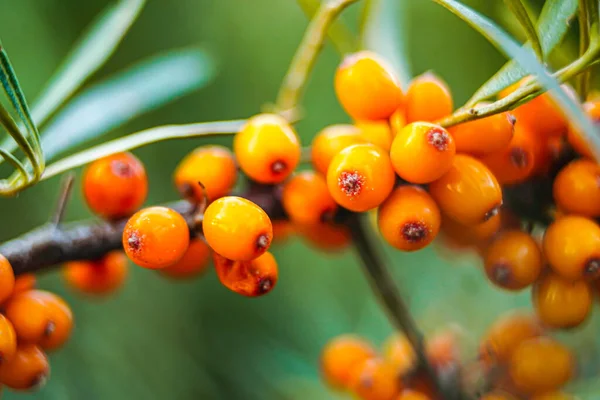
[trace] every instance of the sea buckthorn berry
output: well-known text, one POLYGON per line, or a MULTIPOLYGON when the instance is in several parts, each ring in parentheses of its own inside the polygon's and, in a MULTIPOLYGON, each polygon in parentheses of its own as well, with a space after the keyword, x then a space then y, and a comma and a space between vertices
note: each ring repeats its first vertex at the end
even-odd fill
POLYGON ((283 189, 282 202, 285 212, 293 223, 312 224, 324 221, 331 220, 338 207, 337 204, 329 192, 325 178, 320 174, 313 171, 304 171, 297 174, 287 181, 283 189))
POLYGON ((0 382, 13 390, 20 390, 22 391, 40 389, 44 385, 50 373, 50 368, 48 358, 41 348, 32 344, 19 344, 14 356, 9 362, 5 363, 0 366, 0 382))
POLYGON ((148 181, 145 169, 140 160, 130 153, 119 153, 95 161, 88 166, 83 175, 83 191, 86 202, 92 211, 105 218, 114 219, 131 215, 142 206, 146 198, 148 190, 148 181))
POLYGON ((230 290, 247 297, 256 297, 264 295, 270 292, 275 286, 278 280, 278 269, 276 260, 271 253, 266 252, 255 259, 248 261, 236 261, 230 260, 216 253, 213 253, 213 258, 217 275, 221 283, 230 290))
POLYGON ((405 251, 413 251, 421 249, 431 243, 439 232, 441 220, 440 212, 436 203, 426 191, 418 186, 406 185, 395 189, 378 210, 378 224, 380 232, 388 243, 398 249, 405 251))
POLYGON ((392 135, 394 137, 400 132, 402 128, 404 128, 407 124, 405 111, 403 107, 402 107, 397 110, 394 113, 390 118, 389 122, 391 127, 392 135))
POLYGON ((431 397, 424 393, 408 389, 402 392, 395 400, 432 400, 431 397))
POLYGON ((429 183, 443 176, 451 167, 456 151, 454 140, 448 131, 440 126, 425 122, 416 122, 405 126, 395 137, 391 148, 390 155, 394 169, 399 176, 408 182, 420 184, 429 183))
POLYGON ((482 247, 490 241, 503 227, 503 215, 507 212, 504 210, 500 210, 499 213, 484 222, 474 225, 465 225, 460 223, 445 215, 442 215, 441 232, 444 239, 450 239, 450 244, 458 248, 477 247, 482 247))
POLYGON ((350 370, 350 375, 349 379, 350 385, 350 390, 362 400, 394 400, 402 389, 397 371, 393 366, 383 359, 377 358, 371 358, 354 365, 350 370))
POLYGON ((512 230, 501 233, 490 245, 487 250, 485 258, 485 271, 491 282, 500 287, 509 290, 520 290, 529 286, 535 282, 541 273, 543 265, 542 253, 535 239, 530 235, 524 232, 517 230, 512 230))
MULTIPOLYGON (((569 143, 573 148, 576 151, 581 155, 592 158, 593 155, 589 146, 583 137, 581 133, 577 132, 576 127, 575 129, 572 125, 567 132, 567 139, 569 143)), ((583 107, 586 113, 595 125, 600 122, 600 101, 596 100, 584 103, 583 107)))
POLYGON ((555 391, 556 392, 551 392, 543 394, 533 396, 530 400, 576 400, 576 398, 568 394, 563 392, 559 392, 555 391))
POLYGON ((388 197, 392 190, 395 182, 395 176, 389 156, 377 146, 370 144, 359 144, 347 148, 338 153, 331 162, 327 174, 327 185, 332 196, 338 204, 352 211, 361 212, 370 210, 378 206, 388 197))
POLYGON ((488 220, 498 213, 502 202, 502 193, 500 185, 493 174, 484 164, 472 157, 458 153, 454 159, 451 169, 443 176, 429 185, 429 191, 443 213, 458 222, 467 225, 476 225, 488 220))
POLYGON ((0 303, 4 302, 7 299, 13 294, 15 287, 15 279, 14 272, 10 263, 4 256, 0 254, 0 303))
POLYGON ((204 273, 209 265, 211 251, 208 245, 201 239, 191 239, 188 247, 183 256, 173 264, 159 270, 160 273, 171 278, 178 279, 187 279, 204 273))
POLYGON ((537 314, 541 321, 546 325, 553 328, 570 328, 578 326, 584 322, 590 315, 592 307, 593 296, 591 287, 586 281, 573 281, 567 280, 553 273, 549 273, 540 279, 536 284, 532 293, 534 307, 537 314))
POLYGON ((16 277, 15 278, 14 288, 11 297, 23 292, 36 288, 37 284, 37 277, 33 274, 23 274, 16 277))
POLYGON ((560 209, 568 213, 576 214, 588 217, 596 217, 600 216, 600 165, 591 160, 581 159, 571 162, 560 171, 556 177, 553 184, 553 194, 555 202, 560 209))
POLYGON ((295 226, 302 238, 312 246, 323 251, 331 253, 337 253, 347 248, 351 242, 351 236, 348 228, 343 225, 337 225, 330 223, 318 223, 316 224, 299 224, 295 226))
POLYGON ((555 221, 546 229, 543 240, 544 253, 549 264, 557 273, 565 278, 573 280, 580 279, 594 279, 600 276, 600 226, 590 219, 584 217, 568 215, 555 221))
POLYGON ((539 160, 536 157, 537 153, 536 146, 539 144, 532 140, 532 136, 528 128, 517 123, 514 130, 514 134, 508 144, 498 151, 481 158, 484 164, 492 171, 499 183, 504 184, 516 184, 524 181, 533 175, 536 164, 539 160))
POLYGON ((17 347, 17 337, 14 328, 12 324, 4 315, 0 314, 0 366, 6 363, 11 361, 15 354, 17 347))
POLYGON ((328 342, 324 347, 320 356, 320 366, 321 372, 327 383, 335 388, 342 389, 347 389, 350 385, 350 373, 352 368, 368 359, 376 357, 376 351, 367 341, 359 337, 352 335, 342 335, 336 337, 328 342))
POLYGON ((383 351, 384 358, 396 369, 399 375, 404 375, 410 372, 415 367, 417 359, 412 346, 404 334, 398 333, 388 338, 384 344, 383 351))
POLYGON ((316 171, 326 176, 329 165, 331 161, 339 152, 348 147, 357 144, 362 144, 367 143, 359 128, 353 125, 336 124, 326 127, 316 135, 312 142, 311 149, 311 157, 312 163, 316 171))
POLYGON ((273 237, 272 224, 270 219, 263 209, 251 201, 235 196, 228 196, 219 199, 209 205, 205 211, 202 225, 204 235, 209 245, 214 251, 231 260, 238 261, 248 261, 256 258, 265 252, 270 246, 273 237))
POLYGON ((83 293, 101 295, 111 293, 122 285, 126 278, 128 273, 127 257, 120 251, 114 251, 95 261, 76 261, 67 263, 63 268, 63 274, 68 284, 83 293))
POLYGON ((495 321, 488 330, 480 346, 479 355, 481 360, 489 366, 496 364, 506 364, 510 359, 512 353, 519 344, 528 339, 540 336, 544 333, 538 320, 533 316, 529 314, 521 312, 511 312, 502 316, 495 321))
POLYGON ((412 79, 406 94, 405 107, 406 118, 408 123, 419 121, 433 122, 451 114, 453 109, 453 102, 450 90, 445 82, 433 73, 429 72, 412 79))
POLYGON ((39 344, 43 349, 53 350, 63 345, 70 336, 73 325, 73 317, 69 307, 62 298, 50 292, 39 290, 33 290, 21 293, 10 299, 5 308, 5 314, 12 323, 18 338, 20 342, 39 344))
POLYGON ((514 396, 508 393, 504 392, 493 392, 484 395, 478 400, 516 400, 518 399, 514 396))
POLYGON ((367 142, 375 145, 386 151, 389 151, 391 147, 393 137, 390 125, 387 120, 383 120, 379 121, 357 121, 355 125, 360 129, 361 135, 365 140, 367 142))
POLYGON ((550 338, 538 337, 523 341, 513 352, 509 364, 509 372, 511 377, 517 388, 529 393, 542 393, 558 389, 568 382, 573 375, 575 366, 573 357, 570 351, 564 345, 550 338))
POLYGON ((292 126, 282 117, 272 114, 261 114, 249 119, 242 129, 235 135, 233 145, 234 152, 240 167, 244 173, 254 181, 266 184, 273 184, 281 182, 290 175, 299 163, 301 154, 300 142, 292 126))
POLYGON ((228 194, 235 185, 237 177, 237 166, 233 155, 231 151, 225 147, 217 145, 200 146, 183 158, 175 170, 174 175, 174 182, 180 193, 184 194, 186 198, 201 202, 207 197, 210 202, 228 194))
POLYGON ((155 269, 164 268, 176 262, 183 256, 189 245, 189 231, 186 221, 178 212, 165 207, 155 206, 140 210, 129 219, 124 229, 122 240, 124 250, 131 261, 144 268, 155 269))
POLYGON ((483 156, 495 153, 501 151, 509 145, 514 134, 516 120, 512 114, 505 112, 480 119, 460 124, 448 129, 454 139, 456 146, 456 151, 469 154, 476 156, 483 156))
POLYGON ((347 113, 356 120, 379 120, 389 118, 402 104, 404 97, 398 81, 393 74, 389 65, 377 55, 369 51, 362 51, 357 53, 346 56, 336 71, 334 82, 335 90, 338 100, 347 113))

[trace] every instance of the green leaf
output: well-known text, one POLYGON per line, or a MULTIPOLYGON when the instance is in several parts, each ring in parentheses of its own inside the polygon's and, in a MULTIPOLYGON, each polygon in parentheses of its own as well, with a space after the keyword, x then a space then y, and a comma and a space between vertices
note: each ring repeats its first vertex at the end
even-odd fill
MULTIPOLYGON (((577 0, 548 0, 545 4, 539 17, 537 27, 538 33, 545 60, 551 52, 563 39, 569 27, 569 23, 577 11, 577 0)), ((497 94, 502 90, 523 78, 527 75, 516 61, 511 61, 506 64, 493 76, 488 81, 482 85, 467 103, 467 107, 473 106, 479 102, 488 99, 497 94)), ((532 52, 531 48, 527 45, 523 48, 527 51, 532 52)))
POLYGON ((522 27, 538 58, 543 59, 543 52, 540 40, 533 22, 530 17, 522 1, 523 0, 505 0, 507 5, 522 27))
POLYGON ((151 58, 109 79, 86 90, 71 102, 44 131, 42 139, 42 147, 47 160, 51 160, 59 154, 85 142, 94 139, 103 134, 144 113, 152 110, 206 85, 215 75, 216 70, 212 59, 201 49, 187 49, 177 50, 151 58))

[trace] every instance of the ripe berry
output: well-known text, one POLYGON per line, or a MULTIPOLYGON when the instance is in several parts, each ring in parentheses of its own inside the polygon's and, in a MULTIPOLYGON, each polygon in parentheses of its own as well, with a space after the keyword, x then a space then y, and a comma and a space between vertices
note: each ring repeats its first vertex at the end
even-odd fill
POLYGON ((403 107, 402 107, 397 110, 394 113, 390 118, 389 122, 391 127, 392 137, 394 137, 400 132, 402 128, 407 125, 406 116, 405 111, 403 107))
POLYGON ((321 352, 320 361, 321 372, 329 385, 339 389, 345 389, 349 387, 350 383, 350 373, 352 368, 368 359, 376 357, 376 352, 368 342, 361 338, 351 335, 341 335, 333 339, 326 344, 321 352))
POLYGON ((269 247, 273 237, 272 224, 270 219, 263 209, 254 203, 243 198, 232 196, 228 196, 219 199, 209 205, 205 211, 202 225, 204 235, 208 244, 214 251, 231 260, 238 261, 248 261, 256 258, 265 252, 269 247))
POLYGON ((460 124, 448 129, 453 137, 456 144, 456 149, 458 152, 465 153, 475 156, 483 156, 495 153, 501 151, 509 145, 513 136, 516 120, 512 114, 505 112, 480 119, 460 124))
POLYGON ((102 295, 110 293, 121 287, 127 276, 128 272, 127 258, 123 252, 119 251, 114 251, 107 254, 99 260, 93 261, 75 261, 67 263, 63 268, 63 273, 66 280, 69 285, 83 293, 95 295, 102 295))
POLYGON ((535 282, 541 273, 543 265, 542 253, 536 241, 527 233, 517 230, 512 230, 501 233, 490 245, 487 250, 485 258, 485 271, 491 282, 500 287, 509 290, 520 290, 529 286, 535 282))
POLYGON ((550 338, 537 337, 523 341, 514 351, 511 357, 509 365, 509 372, 512 379, 517 387, 525 392, 532 393, 541 393, 558 389, 569 381, 573 375, 574 367, 574 359, 570 351, 560 343, 550 338))
POLYGON ((383 349, 383 354, 385 358, 397 371, 399 375, 404 375, 410 372, 416 366, 416 355, 410 343, 404 334, 395 334, 386 340, 383 349))
POLYGON ((517 398, 510 394, 505 392, 494 391, 494 392, 483 395, 479 400, 517 400, 517 398))
POLYGON ((544 253, 549 264, 557 273, 565 278, 573 280, 582 279, 594 279, 600 276, 600 227, 593 220, 577 216, 565 216, 553 222, 546 230, 543 240, 544 253))
POLYGON ((235 135, 233 147, 236 158, 242 171, 254 181, 266 184, 273 184, 282 182, 286 177, 290 175, 299 163, 301 154, 300 142, 293 128, 284 118, 273 114, 260 114, 249 119, 242 129, 235 135))
POLYGON ((155 206, 143 209, 134 214, 127 222, 123 232, 122 242, 125 251, 130 260, 141 267, 152 269, 164 268, 176 262, 182 257, 189 245, 189 231, 186 221, 178 212, 165 207, 155 206))
POLYGON ((13 269, 8 260, 4 256, 0 254, 0 303, 4 302, 7 299, 13 294, 15 287, 15 278, 13 269))
POLYGON ((537 282, 532 293, 534 307, 537 314, 541 321, 546 325, 553 328, 569 328, 578 326, 584 322, 590 314, 592 306, 593 297, 592 290, 589 284, 583 281, 572 281, 566 280, 555 274, 549 273, 537 282))
POLYGON ((402 392, 395 400, 432 400, 432 398, 424 393, 408 389, 402 392))
POLYGON ((225 147, 217 145, 200 146, 181 160, 174 173, 174 182, 180 193, 184 194, 186 198, 193 199, 197 202, 203 201, 207 197, 210 202, 228 194, 236 183, 237 175, 237 166, 233 155, 231 151, 225 147))
POLYGON ((36 288, 37 284, 37 279, 34 274, 23 274, 15 277, 15 286, 12 292, 11 297, 23 292, 36 288))
POLYGON ((360 212, 367 211, 376 207, 382 203, 392 191, 395 181, 395 176, 389 156, 378 147, 371 144, 359 144, 347 148, 338 153, 331 162, 327 174, 327 185, 332 196, 338 204, 352 211, 360 212))
POLYGON ((419 121, 433 122, 451 114, 453 109, 453 102, 451 93, 446 83, 433 73, 429 72, 412 79, 406 95, 406 118, 408 123, 419 121))
POLYGON ((556 177, 553 184, 553 195, 557 206, 565 212, 590 217, 600 217, 600 165, 590 160, 584 159, 578 159, 570 163, 561 170, 556 177))
POLYGON ((446 215, 442 215, 442 220, 440 232, 445 244, 451 248, 459 249, 472 248, 477 248, 484 249, 493 237, 499 232, 501 228, 505 228, 504 224, 503 217, 508 212, 505 210, 500 210, 498 214, 492 217, 486 221, 475 225, 465 225, 453 220, 446 215))
POLYGON ((101 216, 110 219, 114 219, 128 216, 134 213, 145 201, 148 190, 148 180, 144 166, 135 156, 129 153, 119 153, 95 161, 88 166, 83 175, 83 189, 85 200, 92 211, 101 216))
POLYGON ((73 317, 69 306, 58 296, 50 292, 39 290, 31 290, 12 297, 5 307, 5 314, 12 323, 18 338, 20 342, 36 344, 47 350, 54 350, 63 345, 70 336, 73 325, 73 317))
POLYGON ((189 246, 183 256, 173 264, 159 270, 160 273, 171 278, 178 279, 187 279, 204 273, 209 265, 211 251, 208 245, 203 240, 195 238, 190 240, 189 246))
POLYGON ((367 51, 362 51, 357 53, 346 56, 336 71, 334 82, 335 90, 338 100, 347 113, 356 120, 379 120, 389 118, 401 105, 403 101, 403 94, 398 82, 387 63, 374 53, 367 51))
POLYGON ((320 223, 316 224, 300 224, 295 226, 300 236, 312 246, 324 252, 335 253, 339 252, 347 248, 351 243, 351 236, 347 227, 342 225, 335 225, 331 223, 320 223))
POLYGON ((282 202, 285 211, 291 221, 295 223, 306 224, 312 224, 330 220, 333 216, 338 207, 336 203, 329 192, 325 178, 321 174, 311 171, 304 171, 297 174, 287 181, 283 189, 282 202))
POLYGON ((393 400, 399 394, 402 389, 397 371, 393 366, 383 359, 377 358, 369 358, 353 366, 350 370, 349 374, 350 390, 362 400, 393 400))
POLYGON ((361 135, 365 140, 367 142, 375 145, 386 151, 389 151, 391 147, 393 137, 390 125, 386 119, 381 121, 357 121, 356 126, 361 130, 361 135))
MULTIPOLYGON (((567 138, 569 143, 579 154, 583 156, 592 158, 593 156, 589 146, 582 136, 575 128, 571 126, 568 130, 567 134, 567 138)), ((595 100, 584 103, 583 107, 586 113, 592 121, 596 124, 600 121, 600 101, 595 100)))
POLYGON ((254 259, 249 261, 236 261, 230 260, 216 253, 213 253, 213 259, 217 275, 221 283, 230 290, 246 297, 256 297, 264 295, 270 292, 275 286, 278 280, 278 269, 276 260, 271 253, 266 252, 254 259))
POLYGON ((576 400, 576 398, 568 394, 561 392, 556 391, 554 392, 549 392, 544 394, 536 395, 531 398, 531 400, 576 400))
POLYGON ((41 348, 35 345, 22 343, 18 345, 15 355, 9 362, 0 366, 0 382, 13 390, 32 390, 41 388, 45 384, 50 372, 50 366, 46 355, 41 348))
POLYGON ((436 203, 426 191, 418 186, 407 185, 396 188, 380 207, 378 213, 378 224, 381 234, 389 244, 400 250, 407 251, 419 250, 432 242, 439 232, 441 220, 440 212, 436 203))
POLYGON ((0 314, 0 366, 12 360, 16 352, 17 346, 17 337, 13 325, 4 315, 0 314))
POLYGON ((390 155, 394 169, 399 176, 408 182, 421 184, 431 182, 443 176, 451 167, 456 152, 454 140, 448 131, 437 125, 425 122, 416 122, 405 126, 395 137, 391 148, 390 155))
POLYGON ((458 154, 454 159, 451 169, 443 176, 429 185, 429 192, 436 201, 441 210, 451 218, 460 223, 467 225, 476 225, 488 220, 497 214, 502 203, 502 192, 497 180, 488 168, 478 160, 466 155, 458 154))
POLYGON ((362 135, 360 129, 353 125, 347 125, 340 124, 328 126, 316 135, 312 142, 311 149, 311 157, 312 163, 316 171, 326 176, 330 161, 341 151, 346 148, 353 145, 367 143, 365 139, 362 135))

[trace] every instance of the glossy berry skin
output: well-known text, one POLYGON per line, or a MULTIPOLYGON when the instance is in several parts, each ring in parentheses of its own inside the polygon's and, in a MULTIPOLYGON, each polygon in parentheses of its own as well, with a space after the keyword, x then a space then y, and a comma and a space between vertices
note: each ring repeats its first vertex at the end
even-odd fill
POLYGON ((524 341, 516 348, 511 357, 509 365, 509 372, 513 381, 518 388, 528 393, 542 393, 558 389, 568 382, 573 375, 575 366, 573 357, 571 353, 564 345, 550 338, 538 337, 524 341))
POLYGON ((213 259, 217 275, 220 281, 226 288, 243 296, 250 297, 257 297, 262 296, 270 292, 275 286, 278 280, 278 268, 276 260, 271 253, 266 252, 255 259, 248 261, 233 261, 213 252, 213 259))
POLYGON ((545 256, 552 269, 565 278, 573 280, 582 279, 594 279, 600 276, 600 226, 592 220, 584 217, 576 216, 565 216, 553 222, 546 230, 543 240, 543 247, 545 256))
POLYGON ((119 153, 95 161, 88 166, 83 175, 83 193, 87 204, 93 212, 107 219, 115 219, 131 215, 142 206, 147 196, 148 188, 148 180, 144 166, 132 153, 119 153))
POLYGON ((20 293, 34 289, 37 285, 37 277, 33 274, 22 274, 15 278, 14 288, 11 297, 12 297, 20 293))
POLYGON ((512 114, 507 112, 497 114, 484 118, 460 124, 448 129, 455 141, 457 152, 469 154, 475 156, 484 156, 498 152, 508 146, 513 136, 516 120, 512 114))
POLYGON ((440 232, 445 245, 455 249, 476 248, 484 248, 499 231, 504 228, 503 219, 504 210, 500 210, 498 214, 492 217, 486 221, 475 225, 465 225, 453 220, 446 215, 442 215, 442 220, 440 232))
POLYGON ((235 196, 228 196, 219 199, 209 205, 205 211, 202 225, 204 235, 208 244, 213 250, 226 258, 236 261, 248 261, 256 258, 263 254, 270 246, 273 236, 272 224, 270 219, 263 209, 251 201, 235 196))
POLYGON ((4 315, 0 314, 0 366, 1 366, 12 360, 16 352, 17 346, 17 337, 13 325, 4 315))
POLYGON ((67 283, 73 288, 83 293, 93 295, 103 295, 111 293, 122 286, 128 274, 128 260, 124 253, 120 251, 114 251, 105 255, 102 259, 95 261, 75 261, 67 263, 63 268, 63 275, 67 283))
POLYGON ((549 273, 539 280, 532 291, 533 303, 536 312, 541 321, 547 326, 554 328, 570 328, 578 326, 587 320, 591 312, 593 297, 592 289, 590 285, 584 281, 572 281, 566 280, 555 274, 549 273))
POLYGON ((370 144, 363 144, 349 147, 343 150, 335 156, 330 165, 327 174, 327 184, 331 195, 338 204, 352 211, 361 212, 370 210, 378 206, 388 197, 392 190, 395 182, 395 176, 389 156, 377 146, 370 144))
POLYGON ((445 214, 456 221, 465 225, 476 225, 488 220, 497 214, 502 203, 502 193, 500 185, 489 169, 479 161, 472 157, 458 153, 454 158, 452 168, 443 176, 429 185, 429 192, 445 214))
POLYGON ((439 232, 441 221, 440 211, 436 203, 426 191, 418 186, 406 185, 395 189, 378 210, 378 224, 381 234, 388 243, 399 250, 408 251, 416 251, 426 246, 433 241, 439 232))
POLYGON ((14 272, 10 263, 4 256, 0 254, 0 303, 4 302, 7 299, 13 294, 15 287, 15 279, 14 272))
POLYGON ((384 358, 397 370, 399 375, 403 375, 410 372, 413 369, 417 362, 416 355, 410 343, 404 334, 395 334, 387 339, 384 344, 383 351, 384 358))
POLYGON ((573 161, 567 165, 559 172, 554 181, 553 186, 553 196, 557 206, 562 210, 570 214, 575 214, 587 217, 600 217, 600 165, 591 160, 585 159, 579 159, 573 161))
POLYGON ((437 125, 424 122, 416 122, 405 126, 395 137, 391 148, 390 155, 394 169, 399 176, 408 182, 420 184, 428 183, 440 178, 451 168, 456 151, 454 140, 448 131, 437 125))
POLYGON ((299 140, 293 128, 283 117, 273 114, 260 114, 249 119, 239 132, 234 137, 233 147, 235 156, 243 172, 254 181, 266 184, 274 184, 282 182, 292 173, 300 161, 301 149, 299 140))
POLYGON ((527 233, 517 230, 512 230, 501 233, 490 245, 487 250, 485 258, 485 272, 492 283, 504 289, 517 291, 526 288, 535 282, 541 273, 543 265, 543 260, 541 251, 536 241, 527 233))
POLYGON ((131 261, 144 268, 155 269, 164 268, 176 262, 183 256, 189 245, 189 230, 185 219, 177 212, 169 208, 158 206, 141 209, 129 219, 124 228, 122 240, 124 250, 131 261))
POLYGON ((377 55, 369 51, 363 51, 346 56, 336 71, 334 81, 335 92, 340 103, 346 112, 355 120, 380 120, 389 118, 402 104, 404 97, 398 81, 385 61, 377 55))
POLYGON ((410 84, 406 94, 405 107, 406 119, 408 123, 420 121, 433 122, 451 114, 453 109, 453 102, 451 93, 446 83, 433 73, 429 72, 415 78, 410 84))
POLYGON ((353 125, 338 124, 326 127, 316 135, 312 142, 311 149, 311 159, 314 169, 321 174, 326 175, 330 162, 339 152, 348 147, 357 144, 363 144, 368 142, 363 136, 359 128, 353 125))
POLYGON ((395 368, 385 360, 380 358, 370 358, 355 365, 351 368, 349 377, 350 387, 350 391, 354 393, 360 400, 394 400, 402 390, 399 377, 395 368))
POLYGON ((159 273, 173 279, 188 279, 203 274, 208 268, 211 255, 211 251, 210 248, 203 240, 195 238, 190 240, 189 246, 183 256, 173 264, 159 270, 159 273))
POLYGON ((228 194, 235 185, 237 178, 237 166, 232 152, 224 146, 212 145, 199 147, 182 159, 174 173, 174 182, 179 192, 183 194, 186 199, 194 200, 199 203, 207 197, 209 202, 228 194))
POLYGON ((359 337, 352 335, 342 335, 336 337, 331 340, 324 346, 320 356, 320 367, 322 375, 328 384, 333 387, 339 389, 347 389, 350 384, 350 373, 352 368, 366 360, 376 357, 376 352, 369 342, 359 337))
POLYGON ((50 292, 39 290, 31 290, 12 297, 5 307, 5 315, 12 323, 18 338, 19 342, 36 344, 47 350, 53 350, 62 346, 70 336, 73 325, 73 316, 69 307, 62 298, 50 292))
POLYGON ((358 121, 354 124, 361 130, 361 135, 366 142, 378 146, 385 151, 390 151, 393 136, 389 122, 385 119, 380 121, 358 121))
POLYGON ((394 113, 389 119, 389 123, 391 127, 392 137, 395 137, 407 124, 406 116, 405 111, 403 107, 402 107, 397 110, 394 113))
POLYGON ((313 171, 302 171, 295 175, 286 182, 283 190, 282 199, 282 204, 285 211, 290 220, 295 223, 306 224, 313 224, 325 221, 331 220, 338 206, 329 192, 326 180, 324 176, 313 171))
MULTIPOLYGON (((586 157, 593 158, 593 155, 590 148, 584 139, 581 133, 577 132, 576 128, 570 126, 567 134, 567 138, 570 145, 581 155, 586 157)), ((600 101, 595 100, 586 102, 583 106, 584 110, 591 120, 596 124, 600 121, 600 101)))
POLYGON ((50 373, 50 368, 48 358, 41 348, 32 344, 19 344, 16 352, 11 361, 0 366, 0 382, 13 390, 24 391, 38 389, 44 385, 50 373))

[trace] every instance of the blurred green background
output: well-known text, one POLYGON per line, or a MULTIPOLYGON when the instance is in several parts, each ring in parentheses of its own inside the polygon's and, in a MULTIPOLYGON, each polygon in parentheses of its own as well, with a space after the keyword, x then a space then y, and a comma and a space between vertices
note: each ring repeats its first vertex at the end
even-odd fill
MULTIPOLYGON (((73 307, 77 324, 68 346, 51 356, 52 375, 49 383, 39 394, 6 394, 6 398, 71 399, 328 399, 336 397, 318 379, 318 354, 325 342, 338 334, 352 332, 364 335, 378 345, 393 331, 366 283, 353 252, 326 255, 307 246, 302 240, 294 238, 273 248, 280 265, 280 280, 276 289, 263 299, 245 299, 221 287, 212 271, 200 279, 182 283, 167 280, 149 271, 132 266, 130 278, 120 293, 102 301, 80 298, 65 287, 58 272, 44 276, 40 285, 64 296, 73 307)), ((241 118, 257 113, 264 103, 274 100, 278 87, 308 21, 295 0, 150 0, 125 40, 95 80, 106 77, 149 55, 175 48, 200 44, 218 61, 218 75, 206 88, 132 121, 96 142, 162 124, 241 118)), ((394 273, 425 333, 430 333, 456 323, 462 327, 466 358, 471 356, 484 329, 502 310, 529 305, 529 292, 510 296, 490 287, 473 258, 440 257, 435 247, 415 254, 401 254, 386 248, 394 273)), ((10 56, 28 98, 34 99, 84 28, 108 4, 108 0, 0 0, 0 37, 10 56)), ((505 61, 486 41, 446 10, 426 0, 406 0, 398 19, 414 75, 432 69, 451 85, 457 105, 462 102, 505 61)), ((348 121, 336 101, 331 82, 339 57, 329 44, 319 61, 304 103, 307 117, 296 126, 305 144, 325 125, 348 121)), ((0 199, 1 240, 9 239, 47 221, 60 181, 52 178, 12 199, 0 199)), ((177 198, 170 177, 175 166, 186 153, 206 140, 188 140, 153 145, 134 152, 146 163, 151 182, 148 205, 177 198)), ((582 329, 565 335, 581 356, 584 372, 597 356, 599 321, 596 317, 582 329)), ((503 18, 502 1, 479 0, 465 2, 491 17, 503 18)), ((77 188, 67 216, 71 220, 91 217, 77 188)), ((354 26, 360 7, 356 6, 343 17, 354 26)))

